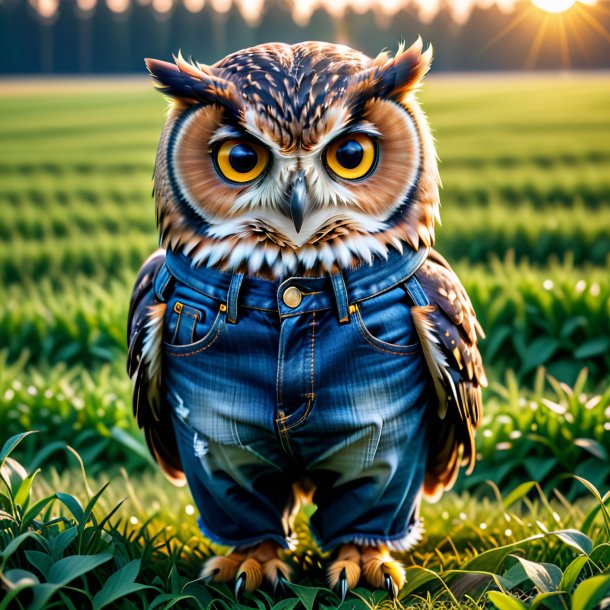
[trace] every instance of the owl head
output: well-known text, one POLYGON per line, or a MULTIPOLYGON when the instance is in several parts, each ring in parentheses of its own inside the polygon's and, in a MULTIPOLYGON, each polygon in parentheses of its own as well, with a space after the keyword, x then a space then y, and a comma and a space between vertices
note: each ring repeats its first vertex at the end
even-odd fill
POLYGON ((432 246, 439 203, 439 178, 433 139, 425 117, 414 95, 431 62, 432 49, 423 52, 420 38, 409 49, 400 48, 394 57, 385 52, 372 59, 345 46, 318 42, 294 44, 264 44, 236 52, 210 66, 174 56, 175 64, 147 58, 146 63, 157 87, 170 99, 170 108, 157 153, 154 184, 161 244, 189 255, 194 263, 270 277, 316 274, 370 262, 376 257, 386 257, 390 248, 432 246))

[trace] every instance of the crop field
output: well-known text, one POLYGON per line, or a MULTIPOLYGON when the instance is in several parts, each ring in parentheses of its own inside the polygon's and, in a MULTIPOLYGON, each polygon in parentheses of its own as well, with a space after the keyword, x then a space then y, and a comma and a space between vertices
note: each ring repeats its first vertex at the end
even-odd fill
MULTIPOLYGON (((0 609, 249 608, 285 610, 337 607, 340 598, 326 588, 322 554, 307 534, 306 522, 314 507, 305 507, 298 518, 299 548, 289 556, 295 575, 282 600, 267 590, 247 594, 239 606, 230 588, 197 579, 203 560, 217 548, 199 535, 189 490, 173 488, 154 466, 131 414, 130 382, 125 373, 127 311, 132 285, 141 262, 157 246, 151 179, 157 142, 164 119, 165 102, 145 80, 115 81, 107 79, 66 86, 0 83, 0 427, 0 609)), ((478 463, 471 477, 464 477, 436 504, 422 505, 426 536, 418 549, 403 555, 408 580, 397 601, 362 587, 349 594, 342 607, 357 610, 380 608, 535 608, 589 610, 610 602, 610 81, 607 76, 543 76, 430 77, 419 94, 436 136, 444 188, 437 246, 455 268, 468 291, 487 336, 481 347, 491 385, 485 392, 485 418, 477 436, 478 463)))

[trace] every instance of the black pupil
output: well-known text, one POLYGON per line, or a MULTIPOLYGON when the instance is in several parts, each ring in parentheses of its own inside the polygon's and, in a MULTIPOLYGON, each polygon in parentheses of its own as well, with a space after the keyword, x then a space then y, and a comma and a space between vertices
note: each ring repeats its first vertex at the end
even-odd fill
POLYGON ((347 169, 354 169, 361 163, 363 156, 363 149, 360 143, 355 140, 347 140, 338 147, 336 153, 336 159, 340 165, 347 169))
POLYGON ((258 158, 256 151, 248 144, 241 143, 234 146, 231 150, 229 156, 229 161, 232 168, 239 173, 248 173, 257 166, 258 158))

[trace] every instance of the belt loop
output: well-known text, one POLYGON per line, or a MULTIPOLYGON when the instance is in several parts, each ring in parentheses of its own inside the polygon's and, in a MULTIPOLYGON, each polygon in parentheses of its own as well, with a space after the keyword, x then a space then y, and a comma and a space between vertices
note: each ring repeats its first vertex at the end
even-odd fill
POLYGON ((168 297, 169 288, 173 277, 169 271, 169 270, 165 261, 159 269, 155 277, 153 287, 154 285, 154 293, 159 302, 166 302, 168 297))
POLYGON ((238 310, 238 301, 239 291, 243 280, 244 274, 234 273, 231 278, 227 296, 227 322, 234 324, 237 322, 238 310))
POLYGON ((339 318, 339 322, 342 324, 350 322, 349 314, 348 297, 345 282, 341 270, 337 273, 331 275, 331 279, 336 301, 339 318))
POLYGON ((421 285, 413 273, 404 284, 407 291, 409 295, 413 301, 417 306, 425 306, 430 304, 429 300, 421 285))

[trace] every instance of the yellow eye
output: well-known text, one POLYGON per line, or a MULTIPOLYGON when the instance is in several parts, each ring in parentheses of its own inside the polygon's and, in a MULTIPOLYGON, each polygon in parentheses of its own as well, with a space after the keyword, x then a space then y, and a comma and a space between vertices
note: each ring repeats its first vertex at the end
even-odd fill
POLYGON ((349 180, 356 180, 364 177, 373 170, 377 159, 377 145, 371 137, 363 133, 351 133, 336 140, 329 145, 326 151, 325 160, 327 166, 337 177, 349 180))
POLYGON ((220 175, 228 181, 238 183, 246 183, 255 179, 260 176, 267 166, 268 162, 268 151, 262 146, 247 140, 232 139, 224 142, 218 147, 214 154, 216 167, 220 175))

